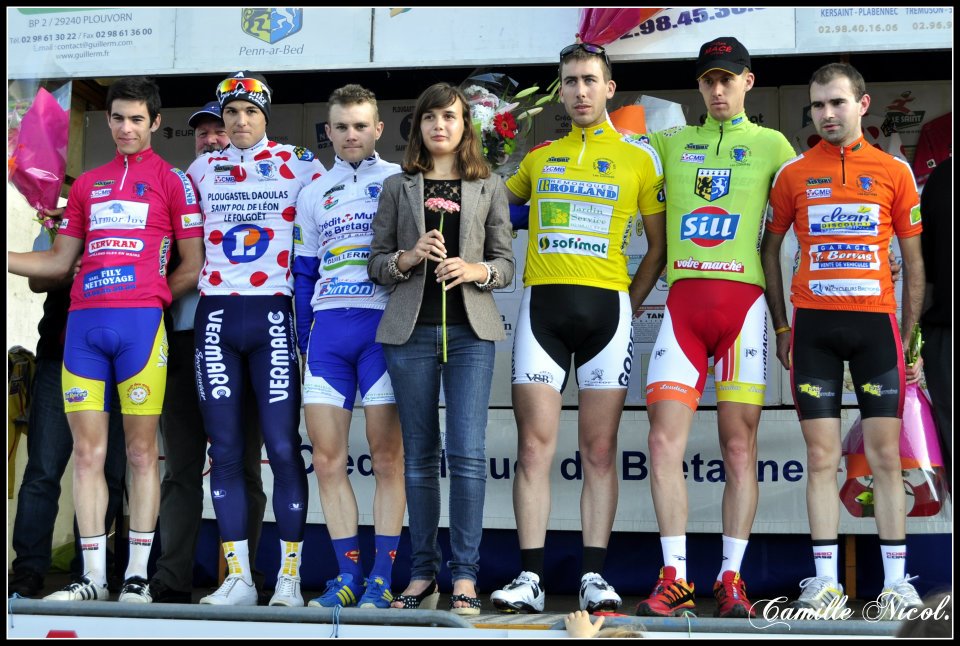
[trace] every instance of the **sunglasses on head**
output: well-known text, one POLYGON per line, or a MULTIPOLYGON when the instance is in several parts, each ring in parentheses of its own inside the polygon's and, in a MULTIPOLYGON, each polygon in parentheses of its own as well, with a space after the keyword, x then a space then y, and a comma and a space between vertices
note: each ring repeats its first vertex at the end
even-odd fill
POLYGON ((270 99, 270 91, 266 84, 254 78, 229 78, 222 81, 217 88, 217 96, 231 93, 239 90, 248 93, 261 93, 266 94, 267 98, 270 99))
POLYGON ((577 50, 581 50, 591 54, 601 56, 609 68, 610 62, 603 46, 590 43, 575 43, 562 49, 560 53, 561 64, 565 58, 577 50))

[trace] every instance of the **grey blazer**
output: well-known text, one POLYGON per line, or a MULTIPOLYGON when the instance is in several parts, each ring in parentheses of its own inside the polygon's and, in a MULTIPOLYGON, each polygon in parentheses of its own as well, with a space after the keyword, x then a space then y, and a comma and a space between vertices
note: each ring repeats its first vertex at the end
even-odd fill
MULTIPOLYGON (((374 234, 368 265, 368 274, 376 284, 393 286, 389 301, 377 331, 376 342, 399 346, 407 341, 413 331, 422 301, 427 278, 425 270, 427 262, 422 262, 401 278, 397 276, 394 255, 399 250, 410 250, 425 232, 424 199, 424 183, 422 174, 411 175, 402 173, 387 178, 384 182, 377 212, 372 224, 374 234)), ((514 277, 514 262, 508 200, 503 178, 492 173, 489 178, 475 181, 462 180, 459 248, 461 257, 468 263, 486 262, 495 268, 495 283, 482 290, 473 281, 461 284, 464 305, 470 326, 479 339, 495 341, 505 338, 503 323, 491 290, 509 285, 514 277)))

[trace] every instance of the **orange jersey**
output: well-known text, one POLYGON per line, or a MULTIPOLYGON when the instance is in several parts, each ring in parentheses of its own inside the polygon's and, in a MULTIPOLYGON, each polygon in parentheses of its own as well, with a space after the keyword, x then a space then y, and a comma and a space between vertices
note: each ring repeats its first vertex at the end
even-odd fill
POLYGON ((793 225, 800 247, 798 268, 792 282, 791 301, 796 308, 894 313, 896 309, 895 291, 889 266, 889 245, 894 234, 901 239, 919 235, 922 231, 918 192, 910 168, 905 162, 875 148, 862 138, 843 148, 822 141, 806 152, 783 165, 776 177, 770 195, 773 219, 766 224, 771 232, 783 235, 793 225))

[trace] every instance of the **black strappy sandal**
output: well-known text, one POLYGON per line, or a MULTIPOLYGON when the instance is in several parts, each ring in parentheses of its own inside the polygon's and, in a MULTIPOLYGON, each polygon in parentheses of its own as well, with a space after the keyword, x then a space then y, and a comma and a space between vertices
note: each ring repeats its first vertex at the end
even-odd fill
POLYGON ((463 594, 458 594, 450 596, 450 611, 459 615, 480 615, 481 601, 479 597, 473 597, 463 594), (457 601, 466 603, 470 605, 464 607, 453 607, 457 601))
POLYGON ((422 592, 416 595, 399 595, 394 597, 394 601, 402 603, 402 609, 427 609, 432 610, 436 609, 439 598, 439 591, 437 582, 434 579, 422 592))

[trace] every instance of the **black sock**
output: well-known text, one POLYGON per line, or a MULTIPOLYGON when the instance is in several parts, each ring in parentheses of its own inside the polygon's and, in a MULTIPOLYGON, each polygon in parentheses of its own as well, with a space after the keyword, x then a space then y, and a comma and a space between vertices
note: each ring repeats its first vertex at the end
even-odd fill
POLYGON ((530 549, 520 549, 521 562, 521 566, 524 571, 532 572, 542 579, 543 575, 545 555, 545 547, 530 549))
POLYGON ((584 546, 583 553, 581 573, 581 577, 585 574, 591 572, 601 574, 604 568, 605 561, 607 552, 607 548, 603 547, 596 547, 584 546))

